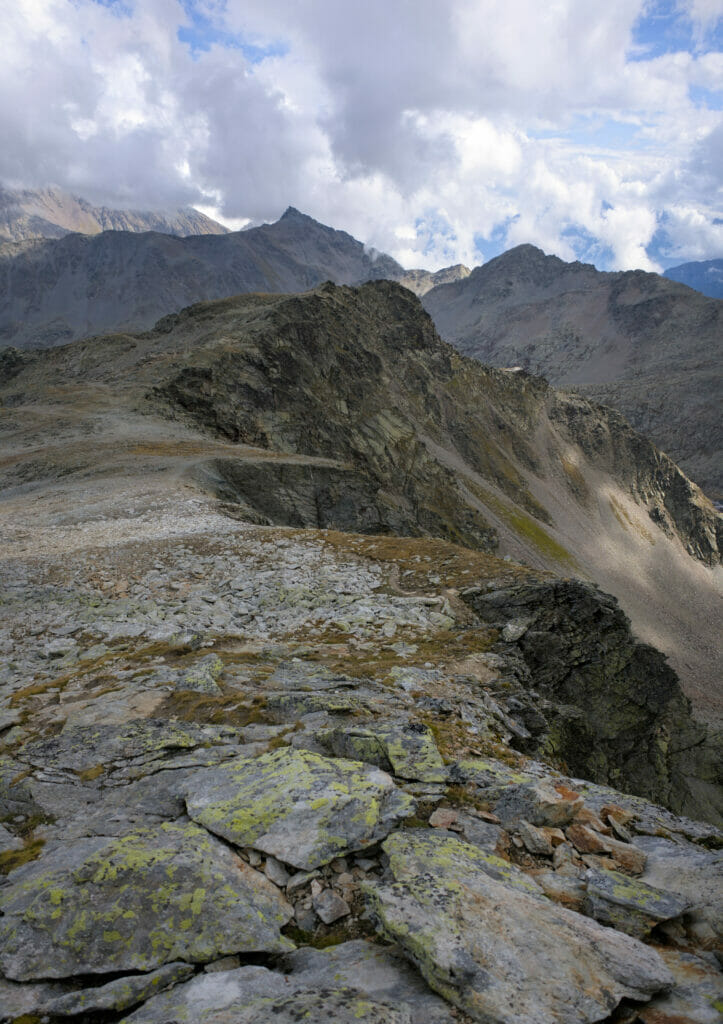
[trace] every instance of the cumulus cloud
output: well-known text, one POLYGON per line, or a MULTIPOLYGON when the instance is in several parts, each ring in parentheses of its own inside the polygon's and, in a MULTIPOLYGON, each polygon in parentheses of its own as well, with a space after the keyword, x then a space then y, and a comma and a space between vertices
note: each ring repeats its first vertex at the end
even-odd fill
POLYGON ((458 260, 473 264, 517 242, 530 241, 566 258, 586 257, 605 267, 657 267, 661 258, 695 250, 701 259, 719 255, 721 137, 720 92, 723 58, 713 46, 721 12, 720 0, 680 0, 676 8, 650 0, 610 0, 604 5, 565 0, 543 6, 536 0, 369 0, 363 5, 326 0, 31 0, 16 0, 5 17, 6 60, 0 67, 0 177, 6 184, 34 186, 55 183, 92 199, 140 207, 196 204, 238 224, 274 219, 290 204, 347 231, 408 264, 436 267, 458 260))

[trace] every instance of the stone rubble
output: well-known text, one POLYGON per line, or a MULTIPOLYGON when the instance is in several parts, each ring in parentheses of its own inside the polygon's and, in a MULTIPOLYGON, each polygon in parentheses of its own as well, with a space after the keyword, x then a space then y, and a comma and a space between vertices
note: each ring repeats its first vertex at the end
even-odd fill
MULTIPOLYGON (((520 752, 538 704, 515 651, 521 622, 503 636, 466 615, 431 577, 442 578, 427 541, 407 542, 416 580, 422 572, 430 582, 405 594, 369 539, 347 548, 321 532, 259 528, 188 508, 183 524, 156 516, 156 537, 120 535, 88 553, 95 523, 55 532, 41 558, 25 552, 2 575, 2 681, 0 711, 0 1020, 97 1021, 140 1024, 291 1021, 303 1017, 344 1022, 566 1024, 607 1020, 628 1006, 647 1024, 683 1018, 707 1024, 722 998, 713 962, 722 942, 720 834, 714 826, 685 819, 642 799, 578 778, 520 752)), ((512 570, 502 561, 493 568, 501 580, 512 570)))

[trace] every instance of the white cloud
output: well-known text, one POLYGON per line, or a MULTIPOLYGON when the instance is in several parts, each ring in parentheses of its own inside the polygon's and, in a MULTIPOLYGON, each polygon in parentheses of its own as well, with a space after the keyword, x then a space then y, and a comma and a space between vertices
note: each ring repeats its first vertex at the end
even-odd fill
POLYGON ((195 3, 196 18, 177 0, 131 0, 115 8, 84 0, 16 0, 4 17, 5 59, 0 69, 0 178, 9 184, 59 184, 92 198, 138 206, 194 204, 218 210, 235 226, 277 217, 289 203, 411 264, 437 267, 453 261, 480 262, 480 251, 530 241, 570 259, 582 244, 610 267, 654 266, 645 251, 663 219, 670 252, 698 252, 702 258, 720 254, 720 233, 712 222, 720 216, 721 118, 710 102, 723 74, 723 57, 710 45, 722 7, 720 0, 680 0, 696 34, 688 48, 647 58, 633 38, 637 19, 648 9, 645 0, 610 0, 604 5, 562 0, 541 4, 536 0, 369 0, 363 5, 330 0, 207 0, 195 3), (179 28, 197 34, 195 51, 178 37, 179 28))

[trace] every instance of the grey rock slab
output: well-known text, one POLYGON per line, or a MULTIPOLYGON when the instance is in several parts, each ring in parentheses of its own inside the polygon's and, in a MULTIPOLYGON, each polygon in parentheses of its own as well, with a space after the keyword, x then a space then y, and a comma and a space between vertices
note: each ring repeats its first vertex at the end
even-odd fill
POLYGON ((393 883, 377 885, 367 882, 363 886, 383 936, 398 943, 434 990, 484 1024, 586 1024, 609 1016, 624 998, 643 1001, 672 985, 672 977, 657 953, 630 937, 605 928, 582 916, 552 904, 544 897, 531 893, 514 877, 500 881, 479 868, 480 851, 459 840, 418 835, 416 830, 397 833, 384 842, 393 883))
POLYGON ((136 1011, 123 1019, 122 1024, 166 1024, 171 1021, 181 1024, 216 1024, 224 1019, 221 1014, 245 1009, 253 998, 273 998, 290 992, 283 975, 263 967, 247 966, 235 970, 200 974, 190 981, 180 984, 148 1001, 136 1011))
POLYGON ((237 731, 229 727, 174 722, 158 719, 143 719, 120 725, 95 725, 66 727, 59 735, 43 740, 33 741, 25 745, 17 755, 20 760, 32 766, 60 771, 83 772, 101 765, 109 768, 144 764, 200 747, 234 742, 238 737, 237 731))
POLYGON ((150 1000, 128 1017, 122 1024, 165 1024, 171 1020, 182 1024, 235 1024, 239 1020, 263 1023, 279 1020, 279 1012, 288 1010, 283 1001, 290 999, 298 1014, 290 1020, 307 1019, 315 1024, 337 1024, 349 1020, 339 999, 340 995, 362 1016, 350 1020, 375 1021, 365 1003, 384 1007, 389 1016, 378 1021, 403 1021, 409 1024, 453 1024, 457 1019, 455 1010, 430 990, 418 975, 396 951, 362 941, 352 941, 319 952, 307 946, 283 957, 278 971, 252 966, 213 975, 201 975, 150 1000), (237 1016, 250 1010, 267 1015, 247 1018, 237 1016), (326 1003, 310 1002, 308 996, 318 997, 331 996, 326 1003), (308 1018, 298 1012, 302 1007, 308 1018))
POLYGON ((222 661, 216 654, 209 654, 200 659, 190 668, 184 671, 176 681, 175 687, 176 691, 193 691, 213 696, 221 695, 221 690, 216 681, 223 671, 224 666, 222 661))
POLYGON ((641 939, 646 937, 656 924, 678 918, 692 907, 689 900, 670 892, 658 889, 639 880, 619 872, 589 868, 585 873, 586 893, 582 908, 584 913, 609 926, 641 939))
POLYGON ((676 841, 660 837, 638 836, 635 843, 647 854, 648 860, 641 881, 656 888, 677 894, 693 905, 690 914, 694 921, 703 920, 719 939, 723 939, 723 850, 709 850, 681 839, 676 841))
POLYGON ((572 820, 583 805, 582 797, 563 787, 557 788, 551 781, 543 780, 524 784, 512 785, 504 791, 494 805, 494 811, 505 827, 515 827, 522 819, 536 826, 564 826, 572 820))
POLYGON ((188 816, 239 847, 251 846, 299 869, 312 870, 347 852, 361 850, 385 837, 399 821, 414 812, 414 801, 396 787, 388 773, 355 761, 326 758, 308 751, 282 748, 257 758, 236 760, 217 768, 199 772, 190 779, 185 793, 188 816))
POLYGON ((153 969, 176 960, 205 962, 236 952, 278 952, 290 947, 278 930, 292 917, 292 911, 275 886, 232 853, 225 845, 194 824, 165 824, 153 829, 141 829, 119 838, 100 837, 57 845, 38 860, 12 872, 0 893, 0 968, 9 979, 20 980, 69 977, 78 974, 153 969))
POLYGON ((723 1001, 723 976, 718 965, 686 952, 668 948, 660 948, 660 954, 675 979, 675 987, 671 992, 654 998, 650 1003, 639 1011, 639 1019, 645 1024, 720 1024, 723 1001))
POLYGON ((388 1002, 397 1007, 408 1007, 412 1024, 450 1024, 458 1018, 455 1010, 431 990, 396 948, 384 947, 361 940, 354 940, 334 946, 322 951, 306 946, 283 956, 280 966, 294 983, 317 989, 341 985, 355 988, 363 993, 388 1002))
POLYGON ((155 971, 144 974, 120 978, 94 988, 88 988, 61 996, 48 1002, 44 1008, 45 1012, 57 1016, 74 1016, 85 1013, 104 1011, 122 1011, 133 1007, 179 982, 187 980, 194 972, 194 968, 190 964, 179 962, 166 965, 155 971))

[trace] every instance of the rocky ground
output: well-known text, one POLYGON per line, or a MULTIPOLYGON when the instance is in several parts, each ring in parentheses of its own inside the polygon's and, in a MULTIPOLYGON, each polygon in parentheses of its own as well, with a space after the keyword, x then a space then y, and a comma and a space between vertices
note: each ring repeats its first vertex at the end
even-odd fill
MULTIPOLYGON (((572 776, 560 757, 540 762, 520 752, 558 718, 564 697, 534 670, 532 637, 549 628, 530 612, 509 617, 509 602, 551 585, 552 577, 506 560, 426 538, 374 537, 253 525, 230 518, 218 503, 199 494, 109 483, 105 493, 80 494, 77 514, 53 495, 24 495, 25 520, 11 519, 14 542, 2 561, 2 672, 0 790, 0 1019, 5 1021, 182 1022, 352 1021, 439 1024, 461 1021, 550 1024, 600 1021, 709 1024, 720 1019, 721 832, 648 802, 572 776)), ((585 712, 569 701, 566 714, 575 721, 585 712)), ((572 635, 559 618, 559 636, 572 635)))

